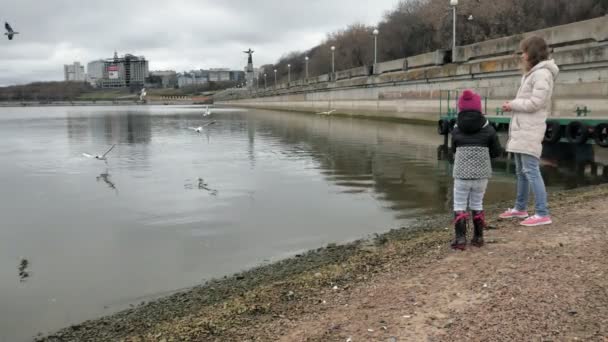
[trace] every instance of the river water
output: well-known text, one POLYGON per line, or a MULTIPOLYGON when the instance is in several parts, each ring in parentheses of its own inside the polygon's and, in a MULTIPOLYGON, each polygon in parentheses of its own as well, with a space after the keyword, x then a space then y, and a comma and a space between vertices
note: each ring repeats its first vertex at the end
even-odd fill
MULTIPOLYGON (((438 159, 438 147, 442 142, 434 127, 258 110, 216 109, 211 117, 202 118, 202 108, 169 106, 134 106, 130 107, 72 107, 0 108, 0 283, 0 342, 28 340, 38 333, 47 333, 76 322, 109 314, 142 301, 201 283, 206 280, 277 260, 330 243, 342 243, 405 225, 417 216, 435 213, 450 212, 451 199, 450 162, 438 159), (85 157, 82 153, 101 154, 115 143, 105 162, 85 157), (208 126, 201 134, 189 129, 214 120, 215 124, 208 126)), ((604 151, 596 148, 563 146, 547 150, 544 172, 550 190, 600 183, 608 178, 591 174, 604 172, 594 161, 608 160, 604 151), (584 162, 575 165, 564 160, 584 162)), ((498 161, 486 198, 489 203, 514 197, 513 165, 498 161)))

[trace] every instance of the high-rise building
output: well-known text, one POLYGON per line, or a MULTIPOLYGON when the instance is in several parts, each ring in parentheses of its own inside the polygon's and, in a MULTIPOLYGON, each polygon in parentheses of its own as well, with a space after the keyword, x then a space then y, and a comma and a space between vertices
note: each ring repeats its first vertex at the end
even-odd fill
POLYGON ((105 64, 105 60, 94 60, 96 61, 89 62, 87 65, 87 80, 91 85, 96 86, 98 85, 98 81, 100 81, 103 77, 103 73, 105 64))
POLYGON ((118 57, 116 51, 113 58, 104 60, 103 77, 98 83, 102 88, 135 88, 144 87, 145 79, 149 76, 148 61, 142 56, 136 56, 129 54, 127 54, 122 57, 118 57))
POLYGON ((85 75, 84 66, 80 65, 80 63, 79 62, 75 62, 71 65, 64 65, 64 73, 65 81, 85 81, 85 75))

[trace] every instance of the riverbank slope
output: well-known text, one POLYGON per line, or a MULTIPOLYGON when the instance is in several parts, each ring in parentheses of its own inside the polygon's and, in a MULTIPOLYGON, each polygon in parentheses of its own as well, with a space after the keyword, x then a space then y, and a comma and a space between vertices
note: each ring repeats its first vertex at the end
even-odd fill
MULTIPOLYGON (((110 316, 68 328, 41 340, 48 341, 413 341, 460 341, 567 340, 604 341, 608 336, 608 233, 608 185, 589 189, 575 190, 553 194, 550 199, 555 223, 550 226, 531 228, 521 227, 514 221, 491 221, 491 229, 486 232, 487 246, 460 252, 451 251, 447 246, 452 234, 447 215, 421 219, 413 228, 395 230, 372 239, 343 246, 331 246, 274 264, 255 269, 110 316)), ((495 217, 498 208, 487 216, 495 217)))

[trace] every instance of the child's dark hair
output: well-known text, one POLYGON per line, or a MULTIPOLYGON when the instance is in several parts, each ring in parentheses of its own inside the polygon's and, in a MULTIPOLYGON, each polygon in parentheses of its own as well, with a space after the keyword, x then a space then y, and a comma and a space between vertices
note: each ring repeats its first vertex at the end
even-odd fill
POLYGON ((549 49, 547 44, 545 40, 538 36, 532 36, 525 39, 520 43, 520 47, 523 52, 528 54, 528 68, 531 69, 539 63, 548 59, 549 57, 549 49))

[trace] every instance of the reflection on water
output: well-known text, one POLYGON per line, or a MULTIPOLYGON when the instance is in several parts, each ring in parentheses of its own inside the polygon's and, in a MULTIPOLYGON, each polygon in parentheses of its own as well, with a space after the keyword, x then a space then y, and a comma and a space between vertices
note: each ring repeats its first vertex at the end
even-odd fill
POLYGON ((26 281, 27 278, 29 278, 29 274, 28 270, 29 262, 27 259, 21 259, 21 260, 18 267, 18 273, 20 281, 22 282, 26 281))
POLYGON ((96 178, 99 183, 100 180, 103 181, 110 189, 115 190, 115 191, 118 196, 118 189, 117 189, 115 184, 111 181, 111 176, 106 168, 106 171, 102 173, 98 176, 96 178))
MULTIPOLYGON (((4 162, 0 172, 0 184, 5 195, 0 199, 0 280, 0 333, 0 341, 17 341, 73 323, 109 313, 158 295, 200 283, 202 279, 224 275, 330 243, 347 241, 408 224, 418 215, 451 211, 451 164, 441 156, 448 153, 436 147, 442 141, 433 127, 276 112, 216 109, 205 135, 194 133, 186 128, 202 126, 202 107, 140 106, 136 107, 0 108, 0 157, 4 162), (116 143, 107 164, 82 157, 84 151, 103 151, 116 143), (35 277, 21 283, 21 275, 29 275, 28 263, 16 278, 15 267, 25 256, 36 265, 35 277)), ((550 189, 569 187, 605 180, 590 173, 606 174, 605 168, 587 163, 584 172, 563 165, 565 149, 557 148, 557 157, 546 156, 543 168, 550 189)), ((495 162, 496 172, 485 198, 490 202, 514 197, 513 167, 506 160, 495 162)), ((592 147, 592 151, 570 151, 571 157, 590 161, 607 160, 604 151, 592 147)))
MULTIPOLYGON (((608 163, 608 155, 606 150, 591 144, 572 144, 562 142, 554 144, 544 144, 541 159, 541 173, 547 187, 554 187, 566 189, 571 189, 579 187, 600 184, 608 182, 608 168, 606 163, 608 163), (597 159, 596 154, 600 156, 597 159)), ((510 175, 515 176, 515 163, 510 155, 505 154, 504 156, 493 161, 494 174, 500 176, 510 175)), ((448 161, 453 164, 453 155, 446 145, 439 145, 437 149, 438 156, 438 160, 448 161)))
MULTIPOLYGON (((203 190, 207 192, 211 195, 213 196, 217 196, 219 191, 217 189, 213 189, 209 187, 209 186, 203 179, 199 177, 196 181, 196 188, 199 190, 203 190)), ((186 184, 184 186, 185 189, 194 189, 194 186, 190 180, 186 180, 186 184)))

